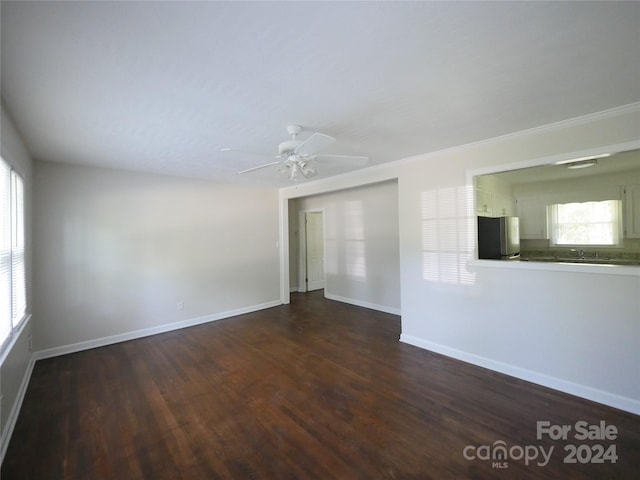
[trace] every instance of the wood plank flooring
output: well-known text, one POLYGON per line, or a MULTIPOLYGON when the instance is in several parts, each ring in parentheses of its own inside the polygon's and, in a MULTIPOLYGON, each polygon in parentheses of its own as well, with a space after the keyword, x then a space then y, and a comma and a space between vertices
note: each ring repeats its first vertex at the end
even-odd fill
POLYGON ((1 472, 1 480, 54 479, 172 479, 478 479, 503 478, 570 479, 636 478, 640 468, 640 417, 557 392, 400 343, 399 317, 323 299, 322 292, 293 295, 291 304, 191 328, 37 362, 1 472), (579 421, 614 425, 619 433, 615 440, 576 441, 571 433, 567 441, 536 438, 536 421, 573 426, 579 421), (616 447, 616 463, 564 463, 566 444, 587 445, 578 452, 584 461, 597 444, 616 447), (553 449, 548 465, 540 466, 542 455, 527 464, 520 455, 527 447, 553 449), (497 464, 480 458, 501 441, 505 442, 509 456, 497 464))

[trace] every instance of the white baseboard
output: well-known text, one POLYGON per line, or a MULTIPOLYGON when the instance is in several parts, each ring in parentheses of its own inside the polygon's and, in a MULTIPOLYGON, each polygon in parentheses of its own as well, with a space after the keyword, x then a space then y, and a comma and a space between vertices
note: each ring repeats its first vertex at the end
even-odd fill
POLYGON ((2 465, 8 446, 10 440, 18 418, 31 376, 35 363, 34 355, 32 355, 27 366, 15 400, 7 418, 6 425, 3 425, 2 434, 0 441, 0 465, 2 465))
POLYGON ((372 303, 351 298, 345 297, 327 293, 325 289, 325 298, 362 307, 371 309, 387 313, 396 315, 400 315, 400 309, 372 303))
POLYGON ((137 330, 91 340, 38 351, 34 353, 35 360, 43 359, 67 354, 136 339, 180 329, 227 318, 281 305, 281 302, 278 300, 250 306, 186 320, 144 329, 137 330))
POLYGON ((449 347, 405 334, 401 334, 400 341, 437 353, 501 373, 586 399, 635 414, 640 416, 640 401, 558 378, 484 357, 449 347))

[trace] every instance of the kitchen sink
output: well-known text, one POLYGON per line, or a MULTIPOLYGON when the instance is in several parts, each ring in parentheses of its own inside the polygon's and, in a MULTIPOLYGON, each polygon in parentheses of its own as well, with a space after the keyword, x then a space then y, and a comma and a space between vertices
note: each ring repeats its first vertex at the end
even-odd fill
POLYGON ((565 257, 564 257, 557 257, 557 261, 561 262, 578 263, 583 263, 610 264, 614 262, 615 260, 606 257, 590 258, 565 257))

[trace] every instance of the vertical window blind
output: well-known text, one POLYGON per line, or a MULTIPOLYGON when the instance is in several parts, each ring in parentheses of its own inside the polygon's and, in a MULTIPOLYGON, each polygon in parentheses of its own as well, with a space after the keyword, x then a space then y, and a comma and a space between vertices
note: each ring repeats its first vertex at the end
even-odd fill
POLYGON ((4 160, 0 159, 0 198, 1 208, 0 217, 1 221, 0 244, 0 345, 4 344, 23 318, 26 310, 24 219, 24 187, 22 178, 15 172, 10 167, 4 160))

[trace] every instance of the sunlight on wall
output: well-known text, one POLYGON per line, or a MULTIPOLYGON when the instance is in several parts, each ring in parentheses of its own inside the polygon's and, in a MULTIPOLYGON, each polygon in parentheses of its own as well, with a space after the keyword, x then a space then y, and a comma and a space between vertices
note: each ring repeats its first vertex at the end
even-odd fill
POLYGON ((335 235, 331 237, 325 236, 324 242, 325 242, 324 249, 325 247, 325 274, 334 274, 334 275, 339 273, 338 252, 338 242, 335 235))
POLYGON ((79 211, 72 211, 64 216, 63 229, 63 246, 62 264, 66 272, 65 293, 65 300, 67 304, 73 306, 79 304, 86 298, 88 286, 82 280, 86 266, 87 255, 85 242, 80 241, 86 233, 86 227, 83 223, 79 211))
POLYGON ((361 200, 346 202, 344 214, 346 244, 345 259, 347 275, 362 279, 366 278, 366 250, 365 233, 363 211, 363 204, 361 200))
POLYGON ((467 269, 467 262, 472 259, 474 250, 474 211, 473 190, 472 186, 445 188, 421 192, 422 224, 423 280, 465 285, 473 285, 475 281, 475 274, 467 269))

